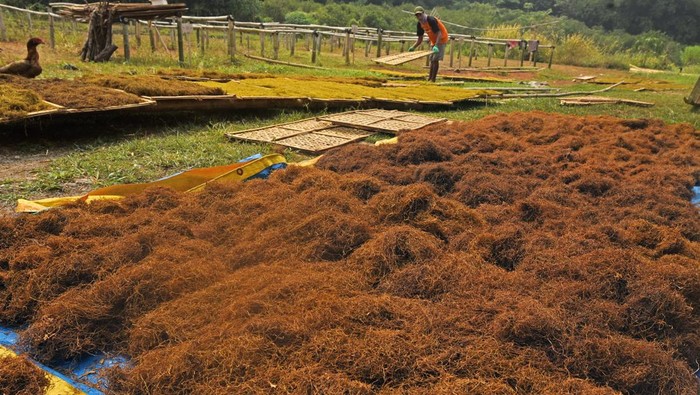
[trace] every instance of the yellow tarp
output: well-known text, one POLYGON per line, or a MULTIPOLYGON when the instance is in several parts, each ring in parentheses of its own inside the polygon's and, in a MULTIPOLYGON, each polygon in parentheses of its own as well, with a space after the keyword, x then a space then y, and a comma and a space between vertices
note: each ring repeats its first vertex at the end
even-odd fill
POLYGON ((122 184, 98 189, 81 196, 77 196, 43 199, 31 201, 19 198, 15 211, 28 213, 41 211, 81 200, 87 203, 97 200, 113 200, 140 193, 150 187, 158 186, 171 188, 177 191, 186 192, 195 192, 203 189, 210 182, 239 182, 247 179, 274 165, 286 163, 285 158, 278 154, 271 154, 264 157, 246 162, 214 167, 193 169, 164 179, 148 183, 122 184))
MULTIPOLYGON (((85 393, 81 391, 76 389, 67 382, 59 377, 46 373, 46 375, 50 381, 50 385, 45 394, 46 395, 85 395, 85 393)), ((13 351, 0 345, 0 357, 10 356, 15 357, 18 355, 13 351)))

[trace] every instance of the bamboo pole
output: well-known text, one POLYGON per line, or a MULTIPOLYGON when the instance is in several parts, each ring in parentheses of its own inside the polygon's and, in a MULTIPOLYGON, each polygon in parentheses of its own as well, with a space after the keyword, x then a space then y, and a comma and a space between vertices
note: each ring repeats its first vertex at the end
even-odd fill
POLYGON ((382 29, 380 28, 378 29, 377 30, 377 48, 376 57, 379 58, 381 57, 382 41, 382 29))
POLYGON ((504 47, 504 62, 503 66, 506 67, 507 67, 507 62, 509 49, 509 45, 506 43, 504 47))
POLYGON ((450 67, 453 67, 454 61, 454 52, 455 46, 454 42, 455 38, 452 36, 449 37, 450 45, 450 67))
POLYGON ((155 34, 158 38, 161 44, 166 51, 169 57, 172 57, 170 50, 164 40, 157 27, 154 27, 154 30, 155 34))
POLYGON ((593 94, 606 92, 624 83, 624 81, 619 82, 602 89, 593 91, 578 91, 574 92, 552 93, 546 93, 524 94, 508 94, 494 95, 494 97, 511 98, 528 98, 533 97, 537 98, 544 97, 562 97, 578 95, 589 95, 593 94))

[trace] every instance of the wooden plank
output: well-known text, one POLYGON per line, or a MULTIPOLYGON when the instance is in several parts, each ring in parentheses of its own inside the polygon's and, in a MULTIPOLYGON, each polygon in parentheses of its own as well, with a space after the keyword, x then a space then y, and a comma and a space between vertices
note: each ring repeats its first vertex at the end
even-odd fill
POLYGON ((626 104, 643 107, 649 107, 654 106, 654 103, 632 100, 627 99, 606 97, 590 96, 583 97, 569 97, 560 100, 560 104, 567 105, 584 105, 607 104, 626 104))
POLYGON ((390 65, 398 65, 406 63, 414 60, 423 58, 429 56, 433 51, 415 51, 413 52, 406 52, 395 55, 386 56, 373 59, 374 62, 379 63, 390 65))

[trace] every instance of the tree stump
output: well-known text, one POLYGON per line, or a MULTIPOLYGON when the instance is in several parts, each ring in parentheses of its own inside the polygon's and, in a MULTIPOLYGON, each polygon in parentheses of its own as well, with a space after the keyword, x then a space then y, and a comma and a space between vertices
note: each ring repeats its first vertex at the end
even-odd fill
POLYGON ((104 2, 99 4, 97 8, 90 14, 88 33, 87 39, 81 52, 81 60, 86 61, 105 62, 109 60, 118 47, 112 43, 112 31, 113 15, 108 3, 104 2))

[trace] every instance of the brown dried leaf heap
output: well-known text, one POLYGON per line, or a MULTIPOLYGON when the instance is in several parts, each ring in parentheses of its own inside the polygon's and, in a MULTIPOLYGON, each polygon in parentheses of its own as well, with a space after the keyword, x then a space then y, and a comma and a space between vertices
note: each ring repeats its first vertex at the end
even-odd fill
POLYGON ((42 99, 61 106, 74 109, 101 108, 140 103, 142 99, 133 94, 91 84, 83 82, 58 79, 46 79, 34 80, 17 77, 10 77, 7 81, 10 86, 30 90, 38 94, 42 99))
POLYGON ((700 355, 700 212, 690 204, 690 187, 700 180, 699 134, 690 125, 665 125, 657 121, 565 116, 535 112, 492 116, 475 122, 438 125, 402 135, 397 146, 349 146, 330 152, 319 163, 320 169, 290 168, 267 179, 227 186, 215 184, 199 195, 184 195, 157 188, 119 202, 80 204, 34 216, 0 219, 0 322, 29 327, 20 336, 40 360, 62 359, 100 350, 127 353, 134 366, 110 372, 112 388, 116 393, 323 393, 644 394, 696 394, 697 388, 691 368, 700 355))

